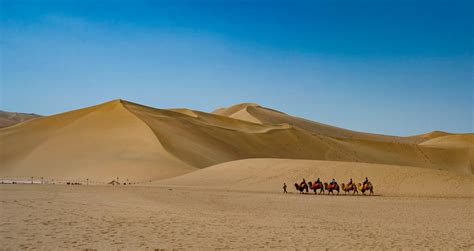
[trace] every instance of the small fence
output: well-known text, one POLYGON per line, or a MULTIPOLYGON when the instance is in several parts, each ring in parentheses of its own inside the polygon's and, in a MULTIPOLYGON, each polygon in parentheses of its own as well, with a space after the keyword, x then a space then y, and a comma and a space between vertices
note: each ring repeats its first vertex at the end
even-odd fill
POLYGON ((32 176, 4 176, 0 178, 0 184, 32 184, 39 185, 55 184, 66 185, 134 185, 148 183, 152 181, 132 181, 128 179, 122 180, 118 178, 113 179, 109 182, 98 181, 86 178, 56 178, 52 178, 32 176))

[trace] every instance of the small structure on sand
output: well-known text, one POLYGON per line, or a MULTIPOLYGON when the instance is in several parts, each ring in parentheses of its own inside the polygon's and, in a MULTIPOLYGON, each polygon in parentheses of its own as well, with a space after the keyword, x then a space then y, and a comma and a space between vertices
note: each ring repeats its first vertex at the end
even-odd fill
POLYGON ((115 185, 120 185, 120 184, 117 180, 113 180, 111 181, 106 184, 115 185))

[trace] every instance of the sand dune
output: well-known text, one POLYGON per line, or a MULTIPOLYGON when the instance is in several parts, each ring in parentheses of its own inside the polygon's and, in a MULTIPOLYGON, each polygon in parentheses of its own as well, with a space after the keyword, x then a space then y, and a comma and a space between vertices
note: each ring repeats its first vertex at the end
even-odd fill
POLYGON ((390 136, 364 133, 348 130, 296 117, 252 103, 244 103, 226 108, 221 108, 213 112, 215 114, 226 116, 242 120, 253 122, 257 122, 261 124, 275 124, 288 123, 311 133, 327 136, 340 139, 358 139, 395 142, 403 141, 401 142, 417 142, 417 139, 390 136))
MULTIPOLYGON (((465 148, 461 149, 458 147, 445 147, 443 148, 435 147, 429 144, 419 144, 428 140, 447 135, 455 136, 457 135, 439 131, 408 137, 400 137, 356 132, 296 117, 251 103, 245 103, 225 108, 218 109, 213 113, 252 122, 258 121, 262 124, 278 124, 285 123, 309 133, 313 136, 319 137, 325 143, 332 146, 345 157, 331 155, 327 155, 321 160, 337 160, 411 166, 424 167, 458 172, 463 173, 472 174, 474 161, 470 161, 473 157, 474 144, 470 144, 461 143, 465 148)), ((465 134, 460 137, 473 137, 474 134, 465 134)))
POLYGON ((254 103, 244 103, 226 108, 219 108, 211 113, 216 114, 233 118, 250 122, 255 123, 262 124, 262 120, 261 122, 258 118, 249 113, 248 109, 251 107, 260 107, 258 104, 254 103))
POLYGON ((422 138, 426 140, 433 139, 439 137, 451 135, 453 134, 441 131, 433 131, 431 132, 418 135, 412 136, 414 138, 422 138))
POLYGON ((467 149, 471 148, 471 150, 474 146, 474 134, 458 134, 456 135, 451 135, 436 137, 426 141, 420 144, 420 145, 446 149, 459 148, 467 149))
POLYGON ((274 159, 248 159, 224 163, 203 169, 181 176, 156 182, 155 185, 189 187, 213 188, 215 189, 272 192, 282 191, 283 182, 287 183, 289 191, 297 192, 292 184, 301 181, 304 177, 308 181, 313 181, 319 178, 327 182, 334 178, 340 183, 346 183, 352 177, 356 183, 361 182, 368 176, 375 187, 375 193, 381 195, 404 196, 427 196, 450 197, 474 197, 474 177, 470 175, 416 167, 330 161, 274 159))
MULTIPOLYGON (((100 105, 33 120, 12 127, 0 129, 0 176, 41 176, 58 179, 85 178, 105 182, 117 177, 139 182, 173 177, 218 164, 242 159, 257 158, 274 158, 340 161, 354 163, 369 163, 420 167, 432 170, 436 169, 471 175, 473 170, 472 147, 468 141, 458 140, 456 134, 446 135, 453 138, 417 136, 409 137, 398 137, 356 132, 295 117, 256 104, 246 103, 208 113, 184 109, 158 109, 120 100, 115 100, 100 105)), ((471 138, 472 134, 458 136, 471 138)))
POLYGON ((10 126, 35 118, 40 117, 40 115, 34 114, 21 113, 11 112, 1 111, 0 109, 0 128, 2 128, 10 126))
POLYGON ((0 172, 1 176, 42 176, 51 178, 67 180, 68 179, 89 178, 96 181, 109 181, 118 176, 124 180, 141 181, 179 175, 194 170, 194 168, 177 159, 162 148, 152 132, 142 121, 125 109, 120 101, 112 101, 104 104, 48 117, 39 118, 14 127, 6 128, 0 131, 0 142, 2 150, 0 154, 1 167, 0 172))

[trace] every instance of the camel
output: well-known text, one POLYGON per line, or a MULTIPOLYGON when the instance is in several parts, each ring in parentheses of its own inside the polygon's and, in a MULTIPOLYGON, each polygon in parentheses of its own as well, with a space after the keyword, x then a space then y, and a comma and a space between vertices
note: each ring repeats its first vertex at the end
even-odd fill
POLYGON ((356 184, 352 183, 349 185, 348 183, 347 187, 343 182, 341 185, 341 188, 345 193, 346 194, 351 191, 353 191, 353 196, 356 193, 358 193, 358 190, 356 184))
POLYGON ((304 193, 305 189, 307 193, 308 191, 308 185, 305 183, 301 185, 300 185, 297 183, 294 184, 296 189, 297 190, 301 193, 304 193))
POLYGON ((338 195, 340 191, 339 185, 337 184, 329 184, 325 182, 324 185, 324 189, 328 191, 328 194, 331 194, 331 192, 334 196, 334 192, 332 191, 336 190, 338 195))
POLYGON ((357 184, 357 186, 361 192, 365 195, 365 192, 368 191, 370 192, 369 195, 373 195, 373 187, 371 183, 372 182, 368 182, 364 185, 360 183, 357 184))
POLYGON ((323 184, 319 182, 320 183, 314 182, 316 183, 312 183, 311 181, 307 183, 309 184, 308 185, 310 189, 314 191, 315 194, 317 194, 317 190, 320 190, 319 194, 324 193, 324 188, 323 184))

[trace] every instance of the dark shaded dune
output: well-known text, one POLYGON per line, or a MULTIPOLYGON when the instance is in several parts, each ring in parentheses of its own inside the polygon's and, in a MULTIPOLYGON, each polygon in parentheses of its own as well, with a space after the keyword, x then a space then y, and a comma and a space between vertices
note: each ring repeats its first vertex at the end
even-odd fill
POLYGON ((0 111, 0 128, 8 127, 28 120, 40 117, 42 116, 36 114, 30 113, 22 113, 12 112, 0 111))

